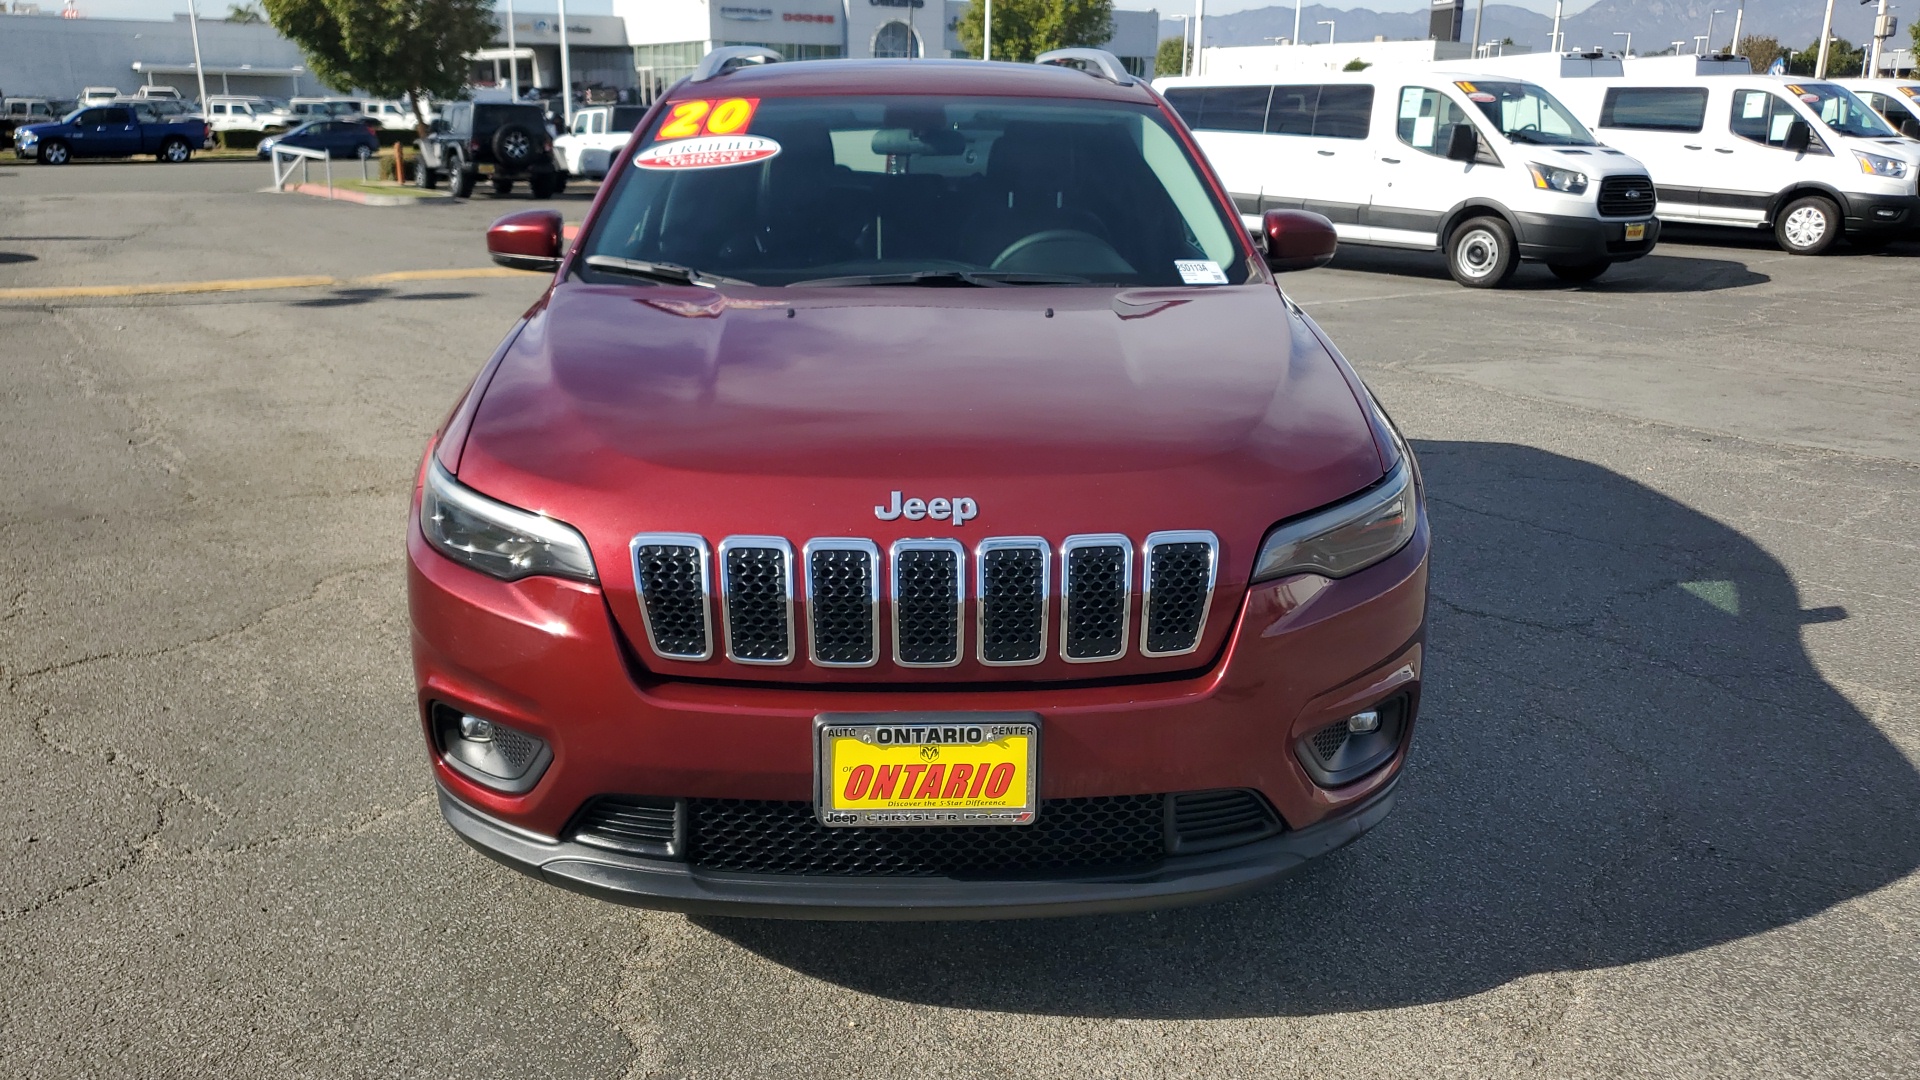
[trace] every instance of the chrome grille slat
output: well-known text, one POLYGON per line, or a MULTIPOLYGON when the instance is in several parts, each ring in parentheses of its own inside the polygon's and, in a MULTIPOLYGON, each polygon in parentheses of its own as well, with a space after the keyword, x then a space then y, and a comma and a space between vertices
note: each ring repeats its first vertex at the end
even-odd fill
POLYGON ((1211 532, 1171 531, 1151 533, 1143 543, 1141 653, 1151 657, 1182 655, 1197 651, 1209 611, 1217 577, 1218 540, 1211 532))
POLYGON ((781 537, 735 536, 723 540, 718 548, 728 659, 743 664, 779 665, 791 662, 794 655, 793 608, 793 562, 791 545, 781 537))
POLYGON ((965 550, 958 541, 938 539, 896 541, 891 550, 893 655, 896 664, 905 667, 948 667, 958 665, 962 650, 961 620, 964 608, 965 550))
POLYGON ((1036 537, 1011 537, 986 539, 978 545, 976 586, 978 659, 985 666, 1017 666, 1041 663, 1046 656, 1049 571, 1051 554, 1046 540, 1036 537))
POLYGON ((1133 553, 1129 538, 1115 534, 1071 536, 1062 543, 1061 657, 1070 664, 1112 661, 1123 657, 1127 648, 1133 553))
POLYGON ((819 538, 809 541, 804 548, 810 661, 822 667, 866 667, 877 663, 879 634, 879 552, 871 541, 855 538, 819 538))
POLYGON ((671 659, 703 661, 713 656, 708 549, 705 539, 694 534, 646 533, 635 536, 630 545, 643 622, 653 652, 671 659))

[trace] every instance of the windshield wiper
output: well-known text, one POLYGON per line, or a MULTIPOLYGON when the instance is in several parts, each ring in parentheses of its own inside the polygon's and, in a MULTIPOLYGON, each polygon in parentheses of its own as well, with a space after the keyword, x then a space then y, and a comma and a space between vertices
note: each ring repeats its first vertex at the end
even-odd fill
POLYGON ((712 274, 674 263, 653 262, 606 255, 589 255, 584 262, 593 269, 673 283, 709 286, 722 284, 749 285, 754 283, 739 279, 712 274))
POLYGON ((789 287, 879 286, 953 286, 996 287, 1006 285, 1055 285, 1090 284, 1090 279, 1068 275, 994 271, 930 270, 904 273, 834 276, 791 282, 789 287))

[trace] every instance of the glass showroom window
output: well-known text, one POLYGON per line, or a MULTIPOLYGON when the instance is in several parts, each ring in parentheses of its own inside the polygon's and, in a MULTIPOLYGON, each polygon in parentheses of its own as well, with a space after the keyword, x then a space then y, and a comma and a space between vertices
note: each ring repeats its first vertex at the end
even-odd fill
POLYGON ((873 42, 872 53, 875 58, 917 58, 921 56, 920 38, 907 23, 896 20, 885 24, 876 32, 873 42))

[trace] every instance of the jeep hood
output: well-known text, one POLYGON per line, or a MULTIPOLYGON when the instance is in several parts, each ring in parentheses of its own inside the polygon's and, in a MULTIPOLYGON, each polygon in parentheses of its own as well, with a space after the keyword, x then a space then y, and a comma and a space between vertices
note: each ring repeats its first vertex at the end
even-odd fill
MULTIPOLYGON (((1089 669, 1028 667, 1021 678, 1087 678, 1182 669, 1209 663, 1231 624, 1261 537, 1274 522, 1351 496, 1383 475, 1383 450, 1350 374, 1269 285, 1173 290, 1062 288, 768 288, 622 287, 563 282, 534 310, 486 386, 457 461, 459 480, 490 497, 567 520, 587 536, 613 613, 632 641, 643 642, 628 544, 637 532, 783 536, 797 548, 811 537, 867 537, 882 548, 907 537, 952 537, 969 546, 987 536, 1043 536, 1054 546, 1074 534, 1209 530, 1221 539, 1220 592, 1197 656, 1155 660, 1137 655, 1089 669), (979 516, 959 527, 945 521, 876 518, 896 490, 908 498, 974 499, 979 516)), ((794 682, 864 678, 954 682, 1008 675, 991 669, 819 671, 802 660, 781 669, 664 662, 636 648, 647 666, 675 673, 794 682)))

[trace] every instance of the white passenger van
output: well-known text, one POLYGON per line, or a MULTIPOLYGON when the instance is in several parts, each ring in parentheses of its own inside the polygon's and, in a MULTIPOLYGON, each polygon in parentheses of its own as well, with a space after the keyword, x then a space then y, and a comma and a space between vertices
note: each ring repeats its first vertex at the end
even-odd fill
POLYGON ((1571 114, 1540 87, 1512 79, 1414 69, 1378 69, 1356 74, 1300 71, 1255 81, 1244 75, 1161 79, 1154 84, 1189 125, 1245 215, 1277 208, 1306 209, 1329 217, 1343 243, 1445 252, 1450 272, 1463 286, 1495 287, 1509 279, 1521 261, 1542 261, 1564 281, 1592 281, 1614 263, 1643 257, 1654 247, 1659 229, 1651 181, 1640 164, 1619 151, 1603 148, 1571 114))
POLYGON ((1795 254, 1818 254, 1845 234, 1859 246, 1873 249, 1920 223, 1920 194, 1916 194, 1916 174, 1920 172, 1920 144, 1902 137, 1852 92, 1828 80, 1752 74, 1746 58, 1685 56, 1621 61, 1596 55, 1545 55, 1493 58, 1488 67, 1534 79, 1549 88, 1604 140, 1643 161, 1655 179, 1663 221, 1772 229, 1780 248, 1795 254))
POLYGON ((1920 76, 1904 79, 1865 79, 1859 78, 1837 79, 1831 81, 1848 89, 1864 101, 1894 128, 1909 138, 1920 140, 1920 76))

